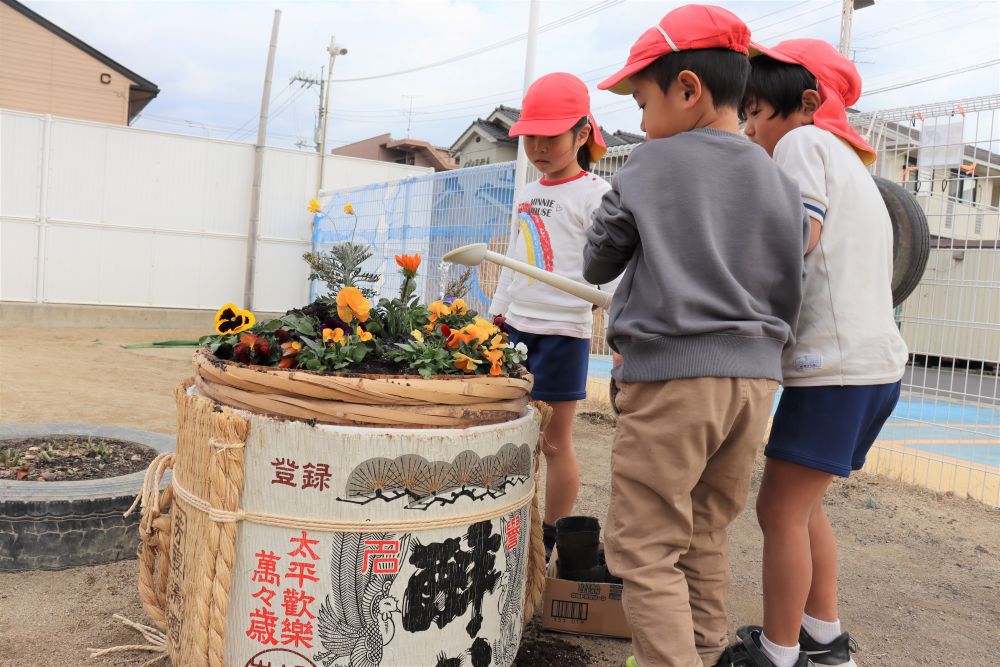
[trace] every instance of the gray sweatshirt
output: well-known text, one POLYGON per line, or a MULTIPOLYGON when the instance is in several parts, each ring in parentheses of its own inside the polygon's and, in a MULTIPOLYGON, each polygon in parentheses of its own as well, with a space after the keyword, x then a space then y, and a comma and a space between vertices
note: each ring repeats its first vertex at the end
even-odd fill
POLYGON ((765 151, 737 134, 703 128, 636 146, 596 210, 584 252, 584 279, 595 284, 607 283, 625 271, 610 308, 608 341, 625 359, 613 374, 620 381, 656 381, 693 377, 737 377, 781 379, 781 349, 791 341, 801 305, 805 251, 811 227, 796 184, 781 172, 765 151))

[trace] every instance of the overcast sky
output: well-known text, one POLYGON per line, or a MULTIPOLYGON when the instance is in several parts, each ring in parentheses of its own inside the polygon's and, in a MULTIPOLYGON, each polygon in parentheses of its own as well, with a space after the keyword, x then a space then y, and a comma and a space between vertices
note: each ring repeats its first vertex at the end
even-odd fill
MULTIPOLYGON (((287 84, 297 72, 318 78, 331 34, 350 52, 336 61, 334 80, 370 77, 438 62, 525 34, 528 21, 528 1, 423 0, 306 2, 111 2, 26 0, 25 5, 157 85, 162 90, 133 125, 144 128, 253 142, 274 8, 283 10, 275 63, 268 145, 291 147, 304 140, 313 151, 313 129, 319 89, 287 84)), ((390 131, 397 139, 406 135, 411 97, 413 111, 410 135, 448 147, 475 118, 487 116, 497 104, 519 106, 524 73, 524 39, 455 62, 396 76, 333 83, 327 145, 335 146, 390 131)), ((856 60, 869 91, 1000 59, 1000 1, 878 0, 875 6, 855 13, 853 36, 856 60)), ((606 129, 638 132, 639 114, 632 100, 594 89, 595 84, 623 63, 635 38, 680 3, 642 0, 539 1, 542 27, 568 17, 578 19, 540 33, 535 77, 554 71, 574 72, 591 85, 594 114, 606 129)), ((751 26, 754 40, 769 44, 792 37, 816 37, 838 44, 840 0, 726 1, 717 3, 735 12, 751 26)), ((857 106, 863 110, 906 106, 1000 93, 1000 66, 992 66, 864 97, 857 106)))

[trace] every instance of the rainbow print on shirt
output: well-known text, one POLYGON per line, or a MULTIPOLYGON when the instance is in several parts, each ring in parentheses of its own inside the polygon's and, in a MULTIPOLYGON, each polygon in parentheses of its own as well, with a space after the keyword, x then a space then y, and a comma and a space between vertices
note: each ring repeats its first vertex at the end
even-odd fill
MULTIPOLYGON (((553 251, 550 236, 541 218, 529 202, 522 202, 518 207, 518 218, 521 235, 525 241, 527 259, 528 263, 550 272, 553 272, 553 251)), ((534 282, 533 278, 529 278, 529 284, 534 282)))

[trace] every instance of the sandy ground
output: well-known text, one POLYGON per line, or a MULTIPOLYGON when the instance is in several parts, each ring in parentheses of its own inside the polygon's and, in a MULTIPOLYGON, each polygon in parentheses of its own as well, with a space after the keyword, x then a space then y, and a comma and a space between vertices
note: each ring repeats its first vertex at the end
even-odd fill
MULTIPOLYGON (((1000 638, 1000 512, 977 503, 944 496, 863 474, 834 486, 827 505, 842 546, 842 620, 863 646, 857 662, 864 666, 959 665, 992 665, 1000 638)), ((0 329, 0 422, 83 422, 134 426, 167 433, 173 432, 175 416, 170 389, 190 373, 189 350, 122 350, 119 343, 197 336, 197 331, 0 329)), ((145 620, 134 586, 134 561, 107 566, 78 568, 64 571, 0 574, 0 667, 50 667, 85 664, 88 648, 140 643, 140 637, 111 618, 115 612, 139 621, 145 620)), ((587 413, 577 419, 575 434, 583 481, 578 511, 603 517, 609 493, 608 451, 613 429, 606 415, 587 413)), ((760 537, 752 512, 744 512, 732 528, 733 585, 729 610, 733 626, 760 620, 760 537)), ((627 641, 571 638, 592 653, 591 666, 619 665, 630 652, 627 641)), ((89 664, 138 667, 148 656, 121 653, 89 664)))

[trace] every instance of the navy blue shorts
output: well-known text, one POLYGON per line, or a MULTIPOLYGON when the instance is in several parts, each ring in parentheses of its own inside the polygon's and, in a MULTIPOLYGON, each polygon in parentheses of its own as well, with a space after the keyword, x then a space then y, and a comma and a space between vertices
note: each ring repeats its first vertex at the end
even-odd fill
POLYGON ((534 377, 534 384, 531 393, 532 398, 545 401, 570 401, 583 400, 586 396, 590 343, 589 339, 557 335, 535 334, 519 331, 507 324, 510 341, 512 345, 523 342, 528 347, 528 355, 525 365, 534 377))
POLYGON ((851 471, 862 468, 868 452, 899 399, 901 382, 880 385, 848 386, 785 387, 781 396, 764 455, 847 478, 851 471))

